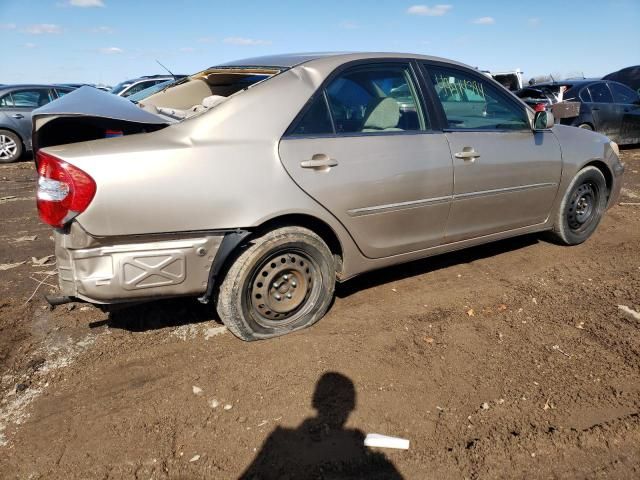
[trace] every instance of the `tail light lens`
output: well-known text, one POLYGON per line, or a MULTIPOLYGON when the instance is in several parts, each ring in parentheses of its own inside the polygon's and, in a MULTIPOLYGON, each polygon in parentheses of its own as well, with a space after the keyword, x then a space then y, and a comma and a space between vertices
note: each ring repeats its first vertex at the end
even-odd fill
POLYGON ((76 167, 50 154, 38 151, 37 155, 38 176, 37 205, 40 217, 45 223, 58 228, 62 227, 88 207, 96 192, 96 183, 88 174, 76 167))
POLYGON ((535 104, 534 109, 535 112, 539 112, 547 110, 546 109, 546 107, 544 103, 537 103, 539 104, 535 104))

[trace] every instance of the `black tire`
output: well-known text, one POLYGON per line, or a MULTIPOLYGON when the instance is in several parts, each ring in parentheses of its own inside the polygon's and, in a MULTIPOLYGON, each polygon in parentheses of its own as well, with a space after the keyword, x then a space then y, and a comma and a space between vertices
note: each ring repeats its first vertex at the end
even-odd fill
POLYGON ((584 123, 579 125, 578 124, 578 128, 584 129, 587 130, 592 131, 594 130, 592 126, 590 124, 584 123))
POLYGON ((605 178, 601 171, 596 167, 590 166, 579 171, 573 179, 568 187, 558 210, 552 233, 553 238, 558 242, 568 245, 577 245, 588 239, 597 227, 606 208, 608 196, 608 191, 605 178))
POLYGON ((13 163, 21 157, 23 150, 22 141, 19 136, 12 132, 7 130, 0 130, 0 163, 13 163))
POLYGON ((324 316, 332 301, 335 287, 335 263, 331 252, 323 240, 313 232, 301 227, 284 227, 269 232, 251 241, 230 266, 219 288, 216 305, 220 318, 233 334, 246 341, 265 339, 283 335, 310 326, 324 316))

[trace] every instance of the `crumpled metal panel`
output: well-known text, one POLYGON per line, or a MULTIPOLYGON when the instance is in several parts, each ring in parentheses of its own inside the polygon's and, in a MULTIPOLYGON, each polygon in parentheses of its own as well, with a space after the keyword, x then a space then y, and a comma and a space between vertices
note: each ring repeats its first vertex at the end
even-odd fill
POLYGON ((127 290, 141 289, 165 286, 178 284, 184 281, 186 272, 185 263, 185 255, 179 250, 162 252, 155 252, 152 254, 132 254, 126 257, 121 260, 122 276, 122 287, 127 290))

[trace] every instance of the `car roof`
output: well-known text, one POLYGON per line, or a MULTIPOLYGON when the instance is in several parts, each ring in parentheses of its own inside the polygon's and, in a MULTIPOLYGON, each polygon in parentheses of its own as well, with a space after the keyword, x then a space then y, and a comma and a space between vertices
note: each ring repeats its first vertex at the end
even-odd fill
POLYGON ((604 80, 598 79, 581 79, 577 80, 569 80, 549 82, 542 82, 531 85, 528 86, 532 88, 548 86, 568 86, 572 88, 590 84, 603 81, 604 80))
POLYGON ((0 90, 11 90, 20 88, 54 88, 59 87, 62 85, 44 84, 12 84, 8 85, 4 85, 0 86, 0 90))
POLYGON ((436 61, 441 61, 471 68, 467 65, 444 58, 410 53, 388 52, 312 52, 310 53, 292 53, 249 58, 227 62, 216 66, 219 67, 238 67, 242 66, 291 68, 309 62, 321 62, 325 60, 332 63, 337 58, 343 58, 345 62, 381 58, 397 58, 401 59, 406 58, 436 61))

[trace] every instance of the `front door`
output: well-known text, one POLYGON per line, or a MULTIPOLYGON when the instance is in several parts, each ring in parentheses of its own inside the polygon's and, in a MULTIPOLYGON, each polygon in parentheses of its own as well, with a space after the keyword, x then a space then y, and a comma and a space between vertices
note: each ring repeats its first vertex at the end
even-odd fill
POLYGON ((440 104, 446 134, 451 150, 454 172, 454 191, 450 215, 447 223, 445 241, 449 243, 542 223, 547 219, 557 192, 561 174, 561 155, 559 143, 551 131, 533 132, 524 106, 507 92, 475 72, 442 65, 427 64, 426 75, 440 104))
POLYGON ((280 142, 279 151, 283 165, 297 184, 329 211, 345 226, 366 257, 379 258, 423 249, 442 243, 453 187, 452 162, 445 134, 432 132, 419 95, 414 73, 408 63, 391 62, 352 67, 335 76, 309 103, 302 115, 280 142))
POLYGON ((46 88, 26 88, 19 90, 15 90, 11 92, 11 106, 7 108, 7 113, 15 123, 16 129, 25 142, 27 150, 31 150, 31 139, 32 125, 31 112, 36 109, 50 102, 53 98, 51 91, 46 88))

